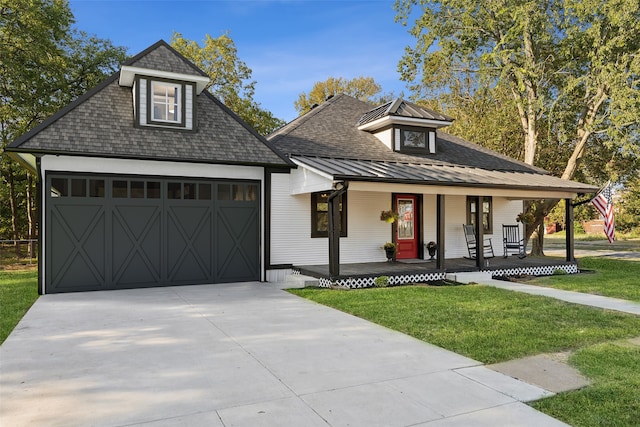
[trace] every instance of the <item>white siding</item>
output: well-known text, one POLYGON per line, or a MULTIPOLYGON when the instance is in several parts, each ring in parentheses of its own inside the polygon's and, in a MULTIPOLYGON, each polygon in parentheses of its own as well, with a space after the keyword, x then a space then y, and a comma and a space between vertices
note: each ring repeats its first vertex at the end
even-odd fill
POLYGON ((222 165, 215 165, 161 161, 117 159, 65 156, 45 155, 42 159, 41 164, 42 172, 51 170, 69 172, 151 175, 203 178, 221 178, 236 179, 263 180, 263 168, 254 166, 222 165))
POLYGON ((393 150, 392 128, 383 131, 377 132, 373 135, 375 136, 382 142, 391 150, 393 150))
MULTIPOLYGON (((311 217, 310 194, 289 195, 289 174, 274 174, 272 178, 271 223, 271 264, 315 265, 328 263, 328 238, 311 238, 311 217)), ((365 192, 348 192, 347 237, 340 238, 340 257, 342 263, 350 263, 374 261, 382 261, 386 259, 382 247, 384 243, 392 239, 391 226, 379 220, 379 212, 390 208, 391 195, 365 192)))
MULTIPOLYGON (((271 220, 271 264, 315 265, 328 263, 328 238, 311 238, 311 229, 310 194, 290 194, 290 176, 285 174, 274 174, 272 181, 271 220)), ((392 240, 392 226, 379 220, 380 211, 390 209, 392 197, 390 192, 353 191, 348 190, 348 211, 347 224, 348 236, 340 239, 340 263, 376 262, 385 260, 384 252, 381 247, 386 242, 392 240)), ((445 258, 459 258, 468 255, 462 226, 466 221, 466 196, 447 195, 445 199, 445 258)), ((493 234, 484 236, 491 239, 496 257, 502 255, 502 224, 515 224, 515 217, 522 209, 522 201, 511 201, 505 198, 493 197, 493 234)), ((423 242, 436 241, 437 236, 436 223, 436 194, 423 194, 423 242)))
POLYGON ((185 87, 185 112, 184 110, 185 118, 185 128, 191 130, 193 127, 193 86, 188 83, 185 87))
POLYGON ((139 91, 139 103, 138 101, 139 109, 139 113, 138 124, 143 125, 147 123, 147 79, 139 79, 140 86, 139 91))

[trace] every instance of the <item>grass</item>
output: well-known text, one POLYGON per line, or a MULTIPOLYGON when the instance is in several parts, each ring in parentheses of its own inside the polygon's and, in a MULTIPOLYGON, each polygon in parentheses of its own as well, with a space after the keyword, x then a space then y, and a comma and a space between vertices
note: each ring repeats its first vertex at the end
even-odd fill
POLYGON ((640 302, 640 261, 619 260, 600 257, 585 257, 579 260, 580 268, 596 271, 592 274, 582 274, 578 276, 571 275, 542 277, 531 280, 527 283, 541 286, 600 295, 640 302))
POLYGON ((466 286, 413 286, 340 292, 326 289, 308 289, 290 290, 295 294, 338 309, 486 363, 494 363, 541 353, 573 350, 593 344, 640 335, 640 317, 571 304, 549 298, 522 294, 480 285, 466 286))
POLYGON ((24 315, 33 304, 38 297, 37 288, 37 270, 13 270, 0 270, 0 345, 6 339, 24 315))
POLYGON ((592 385, 581 390, 559 394, 553 397, 532 403, 533 407, 573 426, 633 426, 639 424, 640 416, 640 346, 619 342, 617 343, 604 343, 579 350, 570 359, 570 363, 592 380, 592 385))

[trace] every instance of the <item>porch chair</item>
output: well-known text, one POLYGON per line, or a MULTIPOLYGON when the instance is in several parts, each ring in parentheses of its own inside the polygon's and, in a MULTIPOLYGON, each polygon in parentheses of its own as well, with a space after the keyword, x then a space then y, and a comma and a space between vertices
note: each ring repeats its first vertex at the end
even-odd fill
MULTIPOLYGON (((477 242, 475 233, 475 229, 474 225, 467 224, 463 224, 463 228, 467 246, 469 255, 468 259, 476 259, 476 254, 477 242)), ((484 258, 491 258, 495 257, 490 237, 483 240, 483 250, 484 258)))
POLYGON ((503 240, 504 258, 507 258, 510 251, 517 253, 519 258, 521 259, 526 257, 526 250, 524 242, 524 239, 520 239, 520 229, 518 225, 504 225, 503 223, 502 228, 503 236, 503 240))

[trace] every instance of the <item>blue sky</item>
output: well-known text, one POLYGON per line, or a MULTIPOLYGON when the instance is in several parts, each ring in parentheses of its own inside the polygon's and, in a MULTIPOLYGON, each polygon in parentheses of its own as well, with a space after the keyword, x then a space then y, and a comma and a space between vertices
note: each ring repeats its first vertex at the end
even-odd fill
POLYGON ((394 0, 329 1, 325 0, 271 1, 240 0, 234 1, 168 1, 70 0, 70 6, 76 20, 76 28, 109 40, 115 44, 127 47, 129 55, 136 54, 160 39, 169 41, 174 31, 181 32, 185 38, 202 42, 206 33, 215 38, 227 31, 236 44, 239 58, 253 70, 252 77, 257 82, 255 100, 277 117, 289 121, 298 116, 292 104, 301 92, 308 92, 316 81, 323 81, 329 76, 349 78, 364 76, 373 77, 383 88, 384 92, 407 93, 404 82, 400 82, 397 66, 405 47, 414 43, 405 26, 395 22, 394 0))

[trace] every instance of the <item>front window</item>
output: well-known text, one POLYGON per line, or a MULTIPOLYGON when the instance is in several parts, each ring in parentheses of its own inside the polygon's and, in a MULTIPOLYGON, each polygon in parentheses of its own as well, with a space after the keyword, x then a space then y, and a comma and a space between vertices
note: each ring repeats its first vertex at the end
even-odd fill
MULTIPOLYGON (((329 218, 328 197, 329 193, 325 192, 311 193, 311 238, 322 237, 328 237, 328 224, 329 218)), ((341 237, 347 237, 347 196, 345 192, 340 197, 339 207, 341 215, 340 232, 341 237)))
POLYGON ((155 121, 175 123, 181 123, 181 113, 180 109, 181 103, 181 85, 173 83, 161 82, 154 82, 151 83, 152 89, 152 120, 155 121))
MULTIPOLYGON (((488 196, 483 197, 479 197, 482 205, 482 217, 483 229, 485 234, 493 234, 492 227, 493 223, 492 218, 492 197, 488 196)), ((468 196, 467 199, 467 224, 471 224, 475 226, 475 222, 477 209, 475 199, 475 197, 468 196)))

